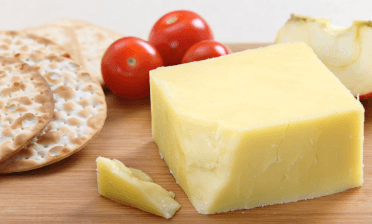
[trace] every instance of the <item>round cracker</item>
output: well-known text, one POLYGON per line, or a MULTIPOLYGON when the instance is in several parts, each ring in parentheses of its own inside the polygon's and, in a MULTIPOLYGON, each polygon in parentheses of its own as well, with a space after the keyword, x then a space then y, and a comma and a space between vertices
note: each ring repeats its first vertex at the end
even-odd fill
MULTIPOLYGON (((50 42, 45 44, 45 40, 20 33, 16 35, 13 34, 13 38, 28 44, 30 51, 11 52, 8 50, 0 49, 0 55, 8 55, 12 54, 17 57, 20 57, 30 65, 36 68, 49 84, 53 92, 55 107, 52 120, 42 132, 26 147, 5 161, 0 164, 0 172, 5 173, 25 171, 41 167, 58 161, 69 156, 82 148, 100 131, 104 124, 107 114, 107 110, 104 93, 99 83, 93 79, 89 73, 84 70, 75 62, 65 57, 61 56, 60 51, 55 52, 51 49, 58 49, 58 46, 50 42), (31 49, 44 49, 41 51, 35 51, 31 49)), ((0 47, 4 42, 1 38, 5 36, 7 40, 6 34, 0 32, 0 47)), ((10 44, 10 49, 16 48, 14 44, 10 44)))
POLYGON ((72 28, 76 35, 78 43, 80 46, 81 53, 85 62, 85 66, 92 76, 98 80, 102 87, 106 87, 102 76, 100 64, 103 56, 107 49, 112 43, 121 38, 125 36, 124 35, 107 29, 91 23, 86 21, 70 19, 65 19, 63 20, 58 20, 49 24, 72 28))
POLYGON ((48 84, 37 70, 19 60, 12 58, 0 57, 0 107, 1 111, 0 118, 0 161, 3 161, 24 147, 48 125, 52 118, 54 107, 53 94, 48 84))

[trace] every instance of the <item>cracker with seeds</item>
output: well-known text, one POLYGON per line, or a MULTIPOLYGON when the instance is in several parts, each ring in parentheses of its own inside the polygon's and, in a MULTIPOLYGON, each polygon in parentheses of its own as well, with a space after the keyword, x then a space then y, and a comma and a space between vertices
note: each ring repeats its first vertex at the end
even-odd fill
POLYGON ((80 67, 78 63, 65 57, 61 56, 61 52, 56 52, 52 49, 59 49, 56 45, 43 38, 29 36, 21 33, 14 34, 4 33, 0 33, 0 46, 4 45, 5 47, 0 49, 0 55, 15 56, 21 58, 31 66, 38 69, 38 70, 48 83, 53 93, 55 106, 52 120, 42 132, 42 133, 32 140, 30 144, 0 164, 0 173, 20 172, 37 168, 56 162, 67 157, 83 148, 102 128, 107 115, 107 111, 104 93, 100 85, 90 74, 80 67), (28 51, 19 50, 28 48, 28 51))
POLYGON ((50 40, 61 46, 68 52, 71 54, 71 58, 76 61, 82 66, 86 66, 85 65, 82 54, 74 30, 68 27, 61 26, 52 24, 48 24, 37 27, 33 27, 22 30, 22 32, 29 34, 33 34, 50 40))
POLYGON ((24 147, 48 125, 52 118, 54 107, 53 94, 48 84, 36 69, 31 67, 19 60, 12 58, 0 57, 0 131, 0 161, 3 161, 24 147))
POLYGON ((121 38, 125 36, 124 35, 110 30, 88 22, 79 20, 69 20, 60 20, 50 23, 58 25, 72 28, 75 32, 87 70, 91 73, 93 77, 97 79, 104 88, 104 83, 101 72, 101 61, 104 54, 107 49, 112 43, 121 38))

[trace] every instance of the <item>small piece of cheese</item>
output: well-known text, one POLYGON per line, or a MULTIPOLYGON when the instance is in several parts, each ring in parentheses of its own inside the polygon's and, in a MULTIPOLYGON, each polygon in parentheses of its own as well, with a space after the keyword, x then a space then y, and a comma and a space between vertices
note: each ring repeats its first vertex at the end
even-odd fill
POLYGON ((364 108, 322 63, 308 46, 302 43, 272 45, 266 48, 246 51, 203 61, 156 69, 150 72, 152 126, 154 140, 177 182, 185 192, 199 213, 208 214, 302 200, 331 194, 362 185, 363 179, 362 163, 364 108))
POLYGON ((98 174, 97 172, 98 189, 100 194, 110 199, 125 205, 129 205, 165 218, 171 218, 181 206, 178 202, 174 200, 175 194, 169 190, 169 192, 160 186, 154 183, 151 177, 139 170, 127 167, 122 163, 116 159, 112 160, 102 157, 98 157, 96 161, 98 174))

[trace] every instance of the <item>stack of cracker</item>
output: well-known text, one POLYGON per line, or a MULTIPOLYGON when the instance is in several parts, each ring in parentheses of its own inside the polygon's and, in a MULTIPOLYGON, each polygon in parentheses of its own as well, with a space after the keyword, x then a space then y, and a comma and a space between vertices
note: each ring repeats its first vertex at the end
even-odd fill
POLYGON ((104 86, 100 70, 101 59, 108 46, 122 35, 83 21, 71 20, 62 20, 39 27, 31 28, 20 31, 6 31, 0 32, 0 123, 1 130, 0 137, 0 173, 18 172, 35 169, 58 161, 69 156, 83 148, 103 127, 107 114, 107 110, 104 92, 100 86, 104 86))

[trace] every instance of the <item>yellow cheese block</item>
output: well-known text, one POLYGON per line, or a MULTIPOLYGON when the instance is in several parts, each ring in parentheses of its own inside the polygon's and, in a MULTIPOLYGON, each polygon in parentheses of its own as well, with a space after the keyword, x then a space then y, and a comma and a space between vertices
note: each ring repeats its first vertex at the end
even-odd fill
POLYGON ((363 172, 362 165, 364 108, 322 63, 308 46, 302 43, 275 45, 260 49, 246 51, 208 60, 157 69, 150 71, 152 127, 154 139, 160 152, 175 178, 199 213, 208 214, 308 199, 340 192, 361 185, 363 181, 363 172))
POLYGON ((140 209, 168 219, 172 217, 181 206, 178 202, 174 200, 175 194, 169 190, 169 192, 160 186, 154 183, 151 177, 139 170, 126 167, 124 164, 117 160, 112 160, 102 157, 98 157, 96 161, 98 174, 97 172, 98 189, 100 194, 110 199, 123 204, 135 207, 140 209))

